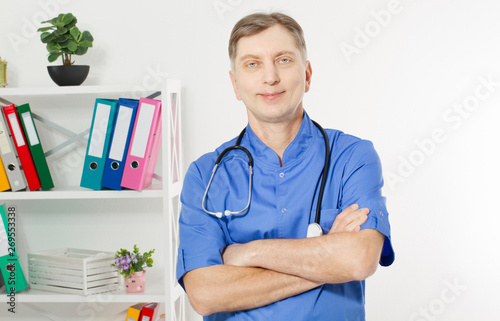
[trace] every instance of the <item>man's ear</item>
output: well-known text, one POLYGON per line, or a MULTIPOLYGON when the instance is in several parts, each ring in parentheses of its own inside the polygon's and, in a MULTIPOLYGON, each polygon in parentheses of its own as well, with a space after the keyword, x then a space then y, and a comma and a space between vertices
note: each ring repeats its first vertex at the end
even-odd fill
POLYGON ((236 80, 232 69, 231 71, 230 69, 229 73, 230 77, 233 87, 237 100, 242 100, 238 89, 236 80))
POLYGON ((311 82, 312 74, 312 70, 311 65, 309 61, 306 61, 306 78, 305 91, 306 93, 309 91, 311 82))

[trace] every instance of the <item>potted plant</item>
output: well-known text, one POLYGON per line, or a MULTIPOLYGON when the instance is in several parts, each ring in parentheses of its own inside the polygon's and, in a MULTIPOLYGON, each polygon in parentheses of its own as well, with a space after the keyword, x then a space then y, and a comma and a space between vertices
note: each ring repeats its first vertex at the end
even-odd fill
POLYGON ((137 245, 134 245, 134 250, 131 252, 125 249, 121 249, 115 253, 115 263, 111 265, 117 269, 125 278, 126 292, 133 293, 144 292, 145 284, 144 276, 146 267, 152 267, 153 263, 153 259, 151 257, 155 250, 154 249, 148 252, 140 253, 137 245))
POLYGON ((47 51, 49 52, 48 59, 49 62, 55 62, 60 56, 64 65, 58 66, 48 66, 48 72, 54 82, 60 86, 81 85, 86 78, 89 72, 89 65, 74 65, 72 58, 73 55, 83 55, 87 53, 88 49, 93 46, 93 37, 89 31, 85 31, 81 32, 76 25, 77 19, 74 15, 70 13, 60 14, 56 17, 50 20, 44 21, 41 23, 47 23, 51 25, 37 29, 41 34, 40 38, 42 42, 46 44, 47 51))

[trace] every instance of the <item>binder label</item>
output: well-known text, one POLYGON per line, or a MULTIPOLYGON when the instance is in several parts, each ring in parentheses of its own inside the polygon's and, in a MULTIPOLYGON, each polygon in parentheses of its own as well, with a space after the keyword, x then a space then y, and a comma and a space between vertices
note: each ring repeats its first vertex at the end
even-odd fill
POLYGON ((31 146, 37 145, 40 143, 39 142, 35 127, 33 123, 33 120, 30 112, 26 112, 21 114, 21 115, 23 119, 28 138, 28 140, 31 146))
POLYGON ((129 131, 133 110, 131 107, 120 106, 118 114, 112 141, 109 154, 109 158, 119 161, 122 161, 124 154, 125 146, 127 142, 127 138, 129 131))
POLYGON ((152 122, 155 110, 155 106, 151 104, 142 103, 140 109, 138 117, 137 123, 134 134, 134 140, 131 147, 130 154, 136 157, 144 158, 147 144, 149 136, 152 126, 152 122))
POLYGON ((8 115, 9 120, 10 120, 13 132, 17 145, 18 146, 20 147, 25 145, 24 139, 21 130, 20 125, 17 119, 16 114, 12 113, 8 115))
POLYGON ((96 109, 94 122, 94 126, 92 130, 91 138, 88 153, 88 155, 100 158, 102 158, 108 124, 111 106, 104 104, 98 103, 96 109))
MULTIPOLYGON (((7 135, 8 135, 5 129, 2 121, 0 121, 0 153, 3 154, 8 154, 12 151, 11 150, 7 135)), ((2 117, 1 114, 0 117, 2 117)))

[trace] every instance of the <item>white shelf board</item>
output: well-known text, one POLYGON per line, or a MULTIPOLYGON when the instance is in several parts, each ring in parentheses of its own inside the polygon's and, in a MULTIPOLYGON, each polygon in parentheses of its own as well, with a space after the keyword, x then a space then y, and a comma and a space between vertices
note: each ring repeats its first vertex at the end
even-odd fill
MULTIPOLYGON (((107 303, 112 302, 117 303, 140 302, 165 302, 166 298, 165 299, 164 289, 162 289, 162 282, 150 282, 146 281, 146 290, 142 293, 127 293, 123 290, 112 292, 106 292, 99 294, 84 296, 83 295, 67 294, 31 289, 24 290, 15 294, 15 301, 21 303, 25 302, 34 303, 75 303, 86 302, 90 303, 103 302, 107 303)), ((0 290, 0 303, 8 302, 9 298, 6 293, 5 287, 0 290)))
POLYGON ((112 93, 133 92, 135 87, 129 85, 127 86, 66 86, 60 87, 56 86, 40 87, 10 87, 0 88, 0 97, 13 96, 38 95, 49 95, 72 94, 81 94, 104 93, 112 93))
POLYGON ((106 190, 96 191, 78 187, 66 187, 63 189, 54 188, 53 190, 45 191, 40 190, 36 191, 22 191, 12 192, 8 191, 0 193, 0 200, 48 200, 71 199, 104 199, 108 198, 113 199, 128 198, 161 198, 163 195, 162 185, 153 185, 141 191, 129 190, 123 190, 119 191, 113 190, 106 190))

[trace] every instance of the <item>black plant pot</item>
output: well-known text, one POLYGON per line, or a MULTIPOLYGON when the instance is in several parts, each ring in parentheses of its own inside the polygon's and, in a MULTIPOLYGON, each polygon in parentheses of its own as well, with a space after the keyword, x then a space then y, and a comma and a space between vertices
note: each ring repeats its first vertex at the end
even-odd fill
POLYGON ((73 65, 69 66, 62 65, 58 66, 47 66, 48 72, 50 76, 55 83, 60 86, 78 86, 82 84, 85 80, 89 72, 90 66, 86 65, 73 65))

